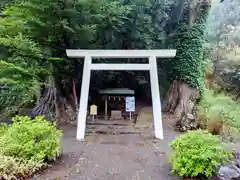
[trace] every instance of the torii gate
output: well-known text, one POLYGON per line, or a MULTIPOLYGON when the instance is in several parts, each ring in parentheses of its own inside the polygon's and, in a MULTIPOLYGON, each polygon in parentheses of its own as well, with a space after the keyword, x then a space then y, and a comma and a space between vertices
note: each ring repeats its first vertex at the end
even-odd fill
POLYGON ((80 108, 78 113, 77 124, 77 134, 76 138, 80 141, 84 141, 85 132, 88 100, 90 80, 90 76, 91 70, 124 70, 122 71, 131 70, 137 70, 150 71, 150 77, 151 89, 153 112, 154 122, 154 126, 155 138, 159 139, 163 139, 163 131, 162 118, 160 97, 159 90, 158 74, 157 69, 157 65, 156 58, 173 58, 176 54, 176 50, 115 50, 83 50, 67 49, 66 52, 68 57, 75 58, 85 58, 84 65, 82 81, 80 101, 80 108), (92 58, 148 58, 149 60, 148 64, 105 64, 101 63, 93 64, 92 62, 92 58))

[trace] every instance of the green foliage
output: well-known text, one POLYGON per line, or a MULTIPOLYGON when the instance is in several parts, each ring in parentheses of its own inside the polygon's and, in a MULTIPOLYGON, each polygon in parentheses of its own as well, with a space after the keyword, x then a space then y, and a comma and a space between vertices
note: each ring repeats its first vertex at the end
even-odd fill
POLYGON ((46 167, 47 165, 44 161, 53 160, 59 155, 60 149, 60 140, 62 132, 56 129, 55 125, 47 121, 42 117, 36 117, 35 119, 31 119, 28 117, 20 116, 16 116, 13 121, 13 124, 8 125, 4 124, 0 124, 0 179, 7 179, 5 180, 22 178, 24 179, 32 175, 38 171, 46 167))
POLYGON ((200 119, 200 123, 202 123, 206 124, 209 122, 216 120, 222 121, 226 125, 233 129, 230 131, 230 135, 234 135, 234 131, 233 130, 240 132, 240 115, 239 110, 240 104, 232 99, 232 97, 222 92, 218 93, 214 92, 214 90, 204 89, 203 97, 199 105, 198 115, 200 119))
POLYGON ((9 125, 2 136, 0 138, 0 154, 7 156, 17 157, 18 158, 22 158, 26 160, 31 160, 35 162, 43 162, 47 160, 54 160, 59 155, 60 151, 60 140, 62 132, 57 129, 55 125, 49 122, 42 117, 36 117, 35 119, 31 119, 26 116, 16 116, 14 119, 13 124, 9 125))
POLYGON ((187 133, 182 135, 176 139, 171 142, 171 146, 173 149, 173 153, 170 159, 170 162, 172 166, 172 171, 178 175, 184 177, 194 177, 201 176, 210 177, 216 173, 218 169, 218 165, 227 163, 232 157, 232 152, 224 149, 223 144, 218 136, 214 136, 206 131, 198 130, 196 131, 190 131, 187 133))
POLYGON ((2 56, 0 62, 1 69, 0 70, 0 84, 8 88, 0 89, 0 111, 8 112, 7 108, 10 107, 16 110, 19 110, 29 104, 34 98, 36 93, 36 89, 41 83, 41 77, 45 77, 49 72, 46 68, 47 64, 42 60, 43 56, 37 43, 35 43, 31 40, 21 34, 17 34, 15 37, 1 35, 4 32, 0 32, 0 47, 2 48, 2 56))
POLYGON ((206 18, 208 14, 208 7, 204 6, 201 8, 197 15, 191 15, 194 17, 189 17, 189 4, 185 0, 185 6, 188 6, 184 10, 183 15, 178 24, 178 28, 176 29, 176 33, 170 36, 169 40, 170 44, 170 47, 177 49, 176 58, 171 62, 172 67, 170 75, 173 79, 177 77, 177 79, 184 82, 188 84, 192 87, 197 88, 201 92, 203 88, 204 76, 204 68, 206 63, 203 52, 204 50, 203 45, 205 41, 205 37, 204 32, 205 30, 206 18), (195 20, 192 22, 188 21, 192 18, 195 20))
POLYGON ((204 26, 201 24, 195 24, 195 26, 190 29, 185 25, 182 26, 179 34, 177 34, 176 39, 175 45, 177 50, 177 53, 176 58, 173 64, 173 71, 175 75, 176 76, 180 78, 180 80, 181 80, 195 88, 202 88, 203 76, 203 68, 205 64, 204 62, 203 55, 203 48, 202 46, 204 42, 203 35, 204 26))
MULTIPOLYGON (((125 8, 128 7, 128 11, 124 14, 123 18, 119 19, 117 24, 113 27, 114 26, 110 25, 106 32, 106 28, 102 28, 98 30, 100 36, 99 38, 101 42, 96 43, 101 44, 100 48, 117 49, 158 49, 165 48, 166 35, 166 31, 165 27, 170 18, 170 10, 173 5, 176 2, 171 0, 166 1, 166 0, 161 1, 155 0, 134 0, 136 1, 128 0, 124 0, 125 8)), ((95 76, 92 79, 92 89, 95 90, 100 88, 113 87, 126 87, 134 89, 139 94, 143 92, 145 96, 150 96, 149 89, 149 74, 145 72, 136 72, 132 71, 122 72, 99 72, 95 71, 97 72, 93 72, 95 76)), ((168 70, 165 66, 169 66, 169 62, 163 63, 164 59, 159 60, 158 69, 159 77, 161 77, 161 95, 163 95, 165 90, 168 86, 168 79, 166 73, 168 70)), ((134 63, 135 62, 142 63, 146 63, 146 59, 134 59, 134 63)), ((124 59, 126 60, 121 62, 131 63, 133 60, 131 59, 124 59)), ((100 60, 105 62, 109 62, 106 60, 100 60)))
MULTIPOLYGON (((17 67, 28 67, 27 70, 35 81, 34 82, 40 83, 45 82, 47 78, 46 74, 51 73, 54 77, 55 83, 59 94, 69 94, 72 90, 72 81, 73 77, 80 84, 82 75, 81 70, 83 66, 83 61, 67 59, 65 50, 69 48, 84 48, 88 49, 93 48, 107 48, 106 42, 112 42, 111 46, 116 43, 110 38, 115 37, 115 32, 117 32, 117 27, 122 27, 122 20, 127 15, 130 10, 129 6, 121 4, 120 2, 112 0, 79 0, 75 1, 55 0, 46 1, 38 0, 22 0, 4 9, 3 16, 0 20, 0 37, 5 38, 1 41, 6 53, 1 59, 9 63, 13 63, 17 67), (20 33, 22 37, 22 41, 16 40, 20 33), (18 53, 17 57, 10 52, 18 53), (9 46, 12 50, 7 50, 9 46), (39 72, 37 74, 32 72, 39 72)), ((27 81, 23 81, 21 77, 18 78, 21 83, 12 79, 12 75, 11 78, 3 79, 2 84, 13 82, 19 86, 9 87, 13 92, 4 91, 2 101, 6 102, 0 110, 6 109, 6 107, 21 104, 18 102, 27 102, 31 104, 30 99, 34 100, 36 92, 30 88, 28 93, 26 88, 40 86, 42 85, 31 86, 27 81), (16 96, 16 94, 22 95, 19 91, 29 94, 28 98, 23 96, 17 102, 8 97, 16 96), (22 86, 26 87, 23 90, 22 86)), ((14 74, 15 67, 9 74, 10 75, 14 74)), ((6 78, 4 68, 3 77, 6 78)))
POLYGON ((238 7, 240 6, 240 1, 225 1, 217 5, 213 8, 209 15, 207 23, 207 29, 206 33, 208 42, 207 46, 210 53, 209 55, 217 70, 215 74, 217 78, 217 83, 225 90, 229 92, 234 92, 240 85, 240 75, 239 71, 240 67, 240 47, 239 49, 240 41, 240 12, 238 7))
POLYGON ((40 170, 45 167, 45 164, 37 162, 30 160, 25 160, 21 158, 16 158, 9 156, 7 156, 0 154, 0 178, 4 180, 16 179, 20 178, 24 178, 28 177, 32 175, 36 172, 40 170))
POLYGON ((15 1, 16 0, 1 0, 0 5, 0 12, 1 12, 3 8, 9 5, 15 1))
MULTIPOLYGON (((47 1, 39 0, 20 0, 6 7, 2 12, 3 16, 0 19, 0 48, 1 52, 0 57, 2 68, 0 71, 0 84, 7 85, 8 89, 1 89, 0 102, 0 111, 16 111, 33 105, 37 94, 54 85, 59 96, 64 96, 67 100, 72 94, 73 78, 76 82, 77 92, 81 85, 83 61, 74 59, 67 59, 65 50, 70 48, 79 49, 159 49, 168 47, 168 33, 176 32, 176 26, 170 28, 172 13, 181 15, 181 11, 177 13, 172 11, 178 7, 178 3, 174 0, 138 0, 134 1, 130 0, 125 0, 121 2, 117 0, 51 0, 47 1), (54 83, 50 84, 48 81, 48 75, 52 75, 54 83)), ((160 89, 165 91, 169 84, 167 74, 170 68, 172 71, 172 77, 178 76, 182 80, 196 87, 200 87, 202 74, 201 67, 203 66, 201 45, 202 39, 203 23, 196 23, 193 28, 183 27, 177 30, 177 35, 173 41, 174 46, 178 50, 177 58, 172 61, 168 60, 159 61, 158 71, 161 78, 161 85, 160 89)), ((145 72, 128 72, 123 73, 115 72, 94 72, 93 74, 91 90, 97 90, 104 87, 128 87, 133 89, 139 94, 145 94, 150 95, 149 88, 149 74, 145 72)), ((146 60, 138 59, 138 63, 146 60)), ((126 62, 131 62, 131 59, 126 59, 126 62)), ((100 62, 108 62, 101 59, 100 62)), ((178 22, 174 18, 174 23, 178 22)))

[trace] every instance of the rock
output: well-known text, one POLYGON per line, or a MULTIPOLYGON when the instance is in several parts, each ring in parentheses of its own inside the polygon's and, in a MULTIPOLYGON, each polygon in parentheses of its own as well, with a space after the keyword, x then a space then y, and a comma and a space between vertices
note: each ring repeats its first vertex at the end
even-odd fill
POLYGON ((176 126, 176 130, 181 131, 179 132, 184 132, 189 130, 193 130, 198 128, 198 125, 196 121, 195 120, 195 116, 192 114, 187 114, 185 115, 177 122, 176 126))
POLYGON ((122 111, 117 110, 113 110, 112 109, 111 114, 110 120, 123 120, 122 113, 122 111))
POLYGON ((218 176, 219 180, 240 180, 240 170, 237 166, 233 165, 230 165, 226 166, 220 167, 218 174, 218 176))
POLYGON ((236 156, 236 165, 239 169, 240 167, 240 153, 238 152, 237 151, 235 158, 236 156))

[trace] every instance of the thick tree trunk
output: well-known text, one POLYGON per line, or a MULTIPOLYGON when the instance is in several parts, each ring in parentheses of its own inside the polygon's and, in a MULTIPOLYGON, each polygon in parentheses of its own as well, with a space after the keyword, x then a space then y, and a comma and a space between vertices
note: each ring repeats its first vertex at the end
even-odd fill
POLYGON ((75 118, 75 112, 72 107, 64 97, 60 96, 59 98, 58 96, 58 100, 56 106, 55 104, 56 116, 57 114, 56 119, 59 124, 64 124, 73 122, 75 118))
POLYGON ((52 114, 51 110, 53 106, 54 90, 53 85, 52 87, 53 80, 51 76, 49 76, 45 85, 43 93, 37 102, 31 113, 31 116, 36 116, 41 115, 45 116, 45 118, 49 119, 49 120, 53 118, 53 114, 52 114))
POLYGON ((75 111, 69 102, 59 93, 55 83, 54 78, 52 75, 50 75, 46 84, 44 92, 36 105, 33 109, 31 115, 34 116, 42 115, 49 120, 53 120, 61 124, 64 123, 73 122, 75 119, 75 111), (55 109, 55 114, 54 112, 55 109))
POLYGON ((56 117, 55 116, 56 121, 60 124, 65 124, 71 122, 75 119, 75 111, 71 105, 72 104, 68 102, 66 98, 62 96, 60 92, 58 90, 56 85, 54 81, 53 80, 54 98, 55 113, 56 117))
POLYGON ((167 105, 165 111, 170 112, 168 113, 173 113, 175 118, 178 120, 176 126, 178 130, 183 131, 189 130, 196 129, 198 125, 197 124, 195 120, 196 118, 196 113, 195 111, 196 107, 196 103, 199 97, 199 93, 197 89, 193 88, 186 84, 176 80, 174 80, 174 81, 168 92, 167 97, 167 105))

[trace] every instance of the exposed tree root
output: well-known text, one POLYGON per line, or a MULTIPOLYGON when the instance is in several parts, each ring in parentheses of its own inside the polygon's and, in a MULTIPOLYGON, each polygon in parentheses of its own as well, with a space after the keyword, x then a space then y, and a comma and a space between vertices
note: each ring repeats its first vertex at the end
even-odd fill
POLYGON ((54 80, 52 76, 50 76, 48 80, 48 84, 45 88, 45 91, 36 105, 33 109, 31 115, 34 116, 42 115, 46 118, 50 120, 53 120, 60 124, 69 122, 74 120, 76 116, 75 115, 75 111, 68 101, 67 102, 66 98, 62 97, 58 91, 57 93, 57 89, 55 85, 54 80), (55 109, 55 114, 54 112, 55 109))
POLYGON ((51 110, 53 106, 53 88, 50 87, 46 89, 45 92, 40 99, 36 106, 33 108, 32 113, 33 116, 43 115, 44 116, 48 119, 52 119, 53 115, 51 111, 51 110))
POLYGON ((199 97, 199 93, 196 88, 191 88, 191 87, 184 83, 178 82, 180 81, 175 80, 170 88, 168 93, 167 96, 167 105, 165 111, 174 114, 174 115, 178 120, 177 125, 176 123, 176 128, 181 131, 185 131, 189 130, 196 129, 198 126, 195 120, 196 120, 196 103, 199 97))

